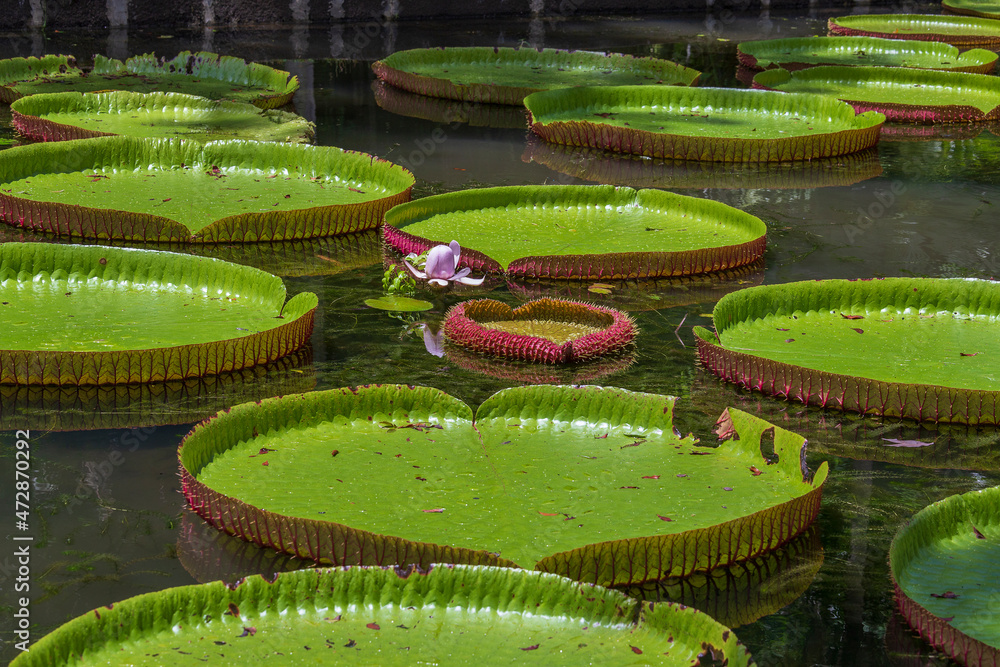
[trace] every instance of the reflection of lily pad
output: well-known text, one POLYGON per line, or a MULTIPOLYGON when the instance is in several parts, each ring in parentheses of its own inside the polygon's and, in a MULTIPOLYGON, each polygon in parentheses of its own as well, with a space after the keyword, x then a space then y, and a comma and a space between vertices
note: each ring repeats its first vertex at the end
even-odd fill
POLYGON ((466 123, 474 127, 509 128, 526 128, 526 113, 523 107, 519 106, 472 102, 431 97, 409 92, 381 81, 375 81, 372 85, 375 100, 379 107, 395 114, 428 120, 443 124, 466 123))
POLYGON ((526 95, 537 91, 574 86, 650 84, 670 84, 686 86, 696 83, 700 73, 670 61, 658 58, 563 50, 499 47, 451 47, 419 49, 396 52, 372 65, 377 77, 397 87, 424 95, 476 102, 520 105, 526 95))
POLYGON ((281 656, 280 664, 327 664, 353 662, 382 665, 461 664, 627 665, 654 655, 658 665, 701 665, 699 656, 735 667, 745 667, 753 661, 731 631, 707 616, 678 605, 640 603, 614 591, 545 574, 504 569, 437 565, 428 572, 411 569, 354 568, 282 573, 272 582, 255 575, 230 588, 222 582, 180 587, 142 595, 80 616, 40 640, 15 660, 13 667, 48 667, 65 664, 127 664, 147 667, 192 662, 255 664, 281 656))
POLYGON ((858 112, 875 111, 885 114, 888 121, 918 123, 966 123, 1000 119, 1000 82, 995 76, 902 68, 866 67, 827 67, 823 66, 795 72, 779 69, 761 72, 754 77, 754 87, 796 93, 813 93, 837 98, 851 104, 858 112))
POLYGON ((115 136, 25 146, 0 152, 0 215, 8 224, 63 236, 118 240, 165 242, 249 242, 294 240, 350 233, 379 227, 386 209, 409 199, 414 178, 406 169, 367 155, 329 147, 232 140, 200 144, 174 139, 143 139, 115 136))
POLYGON ((726 295, 716 306, 714 314, 715 333, 696 326, 699 356, 706 367, 729 382, 804 403, 865 413, 921 420, 1000 424, 1000 392, 995 379, 1000 283, 979 280, 943 279, 886 279, 863 281, 830 280, 757 287, 726 295))
POLYGON ((456 238, 463 248, 462 263, 475 271, 504 272, 509 276, 568 279, 623 279, 689 275, 727 269, 751 263, 762 257, 766 243, 766 225, 756 217, 720 203, 656 190, 617 189, 609 186, 524 186, 476 189, 428 197, 393 209, 386 216, 383 233, 386 243, 402 253, 419 252, 456 238))
POLYGON ((198 422, 239 403, 312 390, 316 383, 311 353, 307 348, 273 362, 217 375, 156 383, 77 386, 55 385, 0 385, 0 430, 29 429, 56 431, 133 428, 198 422))
POLYGON ((957 47, 944 43, 909 40, 846 36, 842 37, 804 37, 743 42, 738 45, 738 57, 741 65, 759 70, 777 67, 792 71, 819 65, 903 67, 988 74, 992 73, 998 58, 996 53, 983 49, 975 49, 960 53, 957 47))
POLYGON ((524 100, 531 115, 531 130, 547 141, 565 145, 590 147, 651 157, 724 162, 761 162, 803 160, 842 155, 870 148, 877 143, 879 129, 885 118, 879 113, 856 115, 851 107, 836 100, 813 95, 802 95, 785 99, 771 91, 753 91, 729 89, 632 86, 602 86, 537 92, 524 100))
POLYGON ((317 392, 240 406, 196 427, 180 447, 182 485, 192 509, 222 530, 303 557, 334 564, 426 564, 445 561, 527 566, 597 583, 633 583, 705 570, 773 550, 803 531, 817 514, 826 465, 812 479, 802 465, 803 438, 774 428, 774 447, 780 462, 769 466, 760 451, 760 436, 774 427, 748 414, 731 412, 722 434, 735 437, 714 450, 697 446, 693 437, 679 438, 672 429, 672 398, 596 387, 522 387, 500 391, 480 406, 474 423, 471 408, 440 391, 421 387, 373 386, 317 392))
POLYGON ((599 358, 595 360, 571 365, 554 365, 488 357, 465 350, 458 346, 447 345, 442 349, 449 362, 464 370, 488 376, 509 383, 539 385, 537 384, 563 384, 580 385, 595 384, 613 374, 627 370, 638 360, 636 351, 625 352, 599 358))
POLYGON ((220 101, 177 93, 139 93, 124 91, 97 93, 73 93, 39 94, 15 100, 12 105, 13 124, 21 134, 38 141, 58 141, 121 134, 139 137, 179 137, 203 142, 228 139, 248 139, 266 141, 310 142, 314 135, 312 124, 297 115, 272 109, 264 110, 247 103, 220 101))
POLYGON ((637 188, 767 188, 808 188, 830 186, 846 186, 881 175, 882 169, 877 150, 873 148, 842 156, 804 161, 731 163, 653 158, 592 148, 569 146, 551 143, 531 137, 521 160, 538 162, 558 172, 584 180, 613 185, 637 188))
POLYGON ((797 538, 774 552, 704 574, 646 583, 621 589, 631 597, 652 602, 669 601, 696 608, 729 627, 735 628, 752 623, 763 617, 777 612, 800 597, 812 583, 825 559, 818 528, 813 527, 797 538))
POLYGON ((1000 44, 1000 21, 991 19, 940 15, 894 14, 882 15, 857 15, 836 17, 828 19, 828 29, 831 35, 844 35, 867 36, 883 38, 944 42, 961 47, 990 47, 1000 44))
POLYGON ((481 354, 533 362, 556 364, 586 362, 621 350, 631 344, 636 334, 634 322, 624 313, 615 309, 572 301, 544 298, 529 302, 513 309, 505 303, 489 299, 462 302, 451 308, 444 318, 443 330, 450 343, 481 354))
POLYGON ((412 312, 417 312, 429 310, 434 307, 432 303, 422 300, 396 295, 386 295, 381 297, 366 299, 364 303, 368 306, 372 308, 389 311, 412 312))
POLYGON ((1000 582, 996 569, 1000 556, 1000 486, 953 496, 929 506, 917 513, 897 534, 890 549, 889 558, 895 585, 897 606, 910 625, 938 649, 967 665, 984 666, 1000 663, 1000 582))
POLYGON ((994 19, 1000 19, 1000 4, 995 0, 942 0, 942 9, 952 13, 971 16, 994 19))
POLYGON ((48 55, 41 58, 13 58, 0 61, 0 101, 9 103, 21 97, 40 93, 79 92, 110 90, 129 90, 137 92, 178 92, 206 97, 252 103, 261 108, 275 108, 288 103, 299 86, 297 78, 286 72, 233 57, 206 52, 181 52, 175 58, 159 60, 152 54, 134 56, 124 63, 96 55, 93 71, 85 72, 78 67, 73 56, 48 55))
POLYGON ((0 246, 0 308, 4 325, 0 337, 0 384, 99 384, 171 381, 229 372, 272 361, 298 350, 310 340, 317 297, 311 293, 302 293, 285 303, 285 289, 280 279, 257 270, 210 259, 171 253, 90 246, 9 243, 0 246))

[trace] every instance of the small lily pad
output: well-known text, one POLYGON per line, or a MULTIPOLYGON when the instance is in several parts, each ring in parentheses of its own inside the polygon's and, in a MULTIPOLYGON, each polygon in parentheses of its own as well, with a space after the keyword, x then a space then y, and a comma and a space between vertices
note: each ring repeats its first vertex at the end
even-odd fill
POLYGON ((387 295, 382 297, 366 299, 363 303, 372 308, 389 311, 416 312, 429 310, 433 308, 433 304, 427 301, 395 295, 387 295))
POLYGON ((1000 486, 991 488, 950 497, 924 508, 899 530, 890 548, 889 557, 895 588, 897 606, 910 625, 939 650, 967 665, 986 666, 1000 662, 1000 579, 996 575, 997 564, 1000 560, 1000 486))
POLYGON ((578 51, 500 47, 450 47, 418 49, 396 52, 372 65, 377 77, 397 87, 424 95, 475 102, 520 105, 526 95, 537 91, 574 86, 600 85, 661 84, 689 86, 695 84, 701 73, 665 59, 578 51))
POLYGON ((583 146, 652 157, 723 162, 771 162, 805 160, 842 155, 870 148, 877 143, 879 130, 885 118, 879 113, 856 114, 851 107, 841 102, 810 94, 784 99, 772 92, 730 89, 633 86, 598 86, 538 92, 529 96, 524 102, 531 116, 531 130, 547 141, 572 146, 583 146))
POLYGON ((542 573, 493 568, 437 565, 427 571, 413 569, 350 568, 279 573, 272 582, 254 575, 231 587, 219 582, 174 588, 146 594, 91 611, 58 628, 19 655, 11 667, 51 667, 58 665, 130 664, 139 667, 165 667, 184 664, 257 664, 280 657, 283 665, 360 663, 392 666, 422 664, 539 664, 569 667, 584 664, 625 665, 652 658, 659 664, 681 667, 700 663, 700 655, 735 667, 750 667, 752 658, 729 629, 696 610, 669 603, 652 605, 631 599, 619 592, 542 573))
POLYGON ((436 389, 391 385, 336 389, 239 406, 193 429, 179 449, 183 490, 193 510, 221 530, 301 557, 336 565, 452 562, 530 567, 596 583, 627 584, 702 571, 769 552, 804 531, 817 515, 826 463, 812 476, 803 464, 804 439, 750 415, 729 409, 722 417, 719 433, 727 441, 716 448, 699 447, 696 439, 673 434, 673 398, 600 387, 534 386, 502 390, 482 404, 474 421, 470 407, 436 389), (761 453, 761 435, 773 430, 778 463, 770 465, 761 453), (751 466, 766 472, 754 476, 751 466), (659 515, 677 517, 665 523, 659 515))
POLYGON ((210 100, 206 98, 176 93, 140 93, 124 91, 97 93, 70 93, 38 94, 16 100, 11 104, 13 125, 21 134, 38 141, 56 141, 122 134, 139 137, 179 137, 203 142, 232 139, 310 143, 315 135, 312 124, 296 114, 270 109, 264 110, 247 103, 210 100))

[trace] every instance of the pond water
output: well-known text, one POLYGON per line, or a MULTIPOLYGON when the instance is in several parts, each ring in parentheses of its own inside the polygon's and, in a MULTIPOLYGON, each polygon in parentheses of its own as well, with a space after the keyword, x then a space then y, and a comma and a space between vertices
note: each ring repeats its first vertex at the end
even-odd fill
MULTIPOLYGON (((711 442, 713 422, 727 405, 749 410, 808 437, 810 467, 829 461, 831 469, 817 528, 779 553, 702 584, 647 587, 640 594, 676 593, 708 599, 712 613, 731 623, 761 665, 947 665, 909 632, 894 611, 887 561, 888 546, 898 527, 920 508, 949 495, 1000 484, 999 430, 897 423, 809 409, 725 386, 695 364, 693 325, 711 326, 707 316, 722 293, 742 286, 824 278, 1000 276, 1000 138, 988 128, 954 128, 932 137, 890 127, 875 153, 806 165, 750 169, 569 155, 531 139, 518 112, 457 105, 448 109, 374 84, 369 62, 396 50, 431 45, 525 45, 608 50, 669 58, 704 72, 701 85, 737 86, 735 45, 746 39, 824 34, 826 17, 865 8, 812 6, 799 13, 731 11, 717 2, 716 14, 607 19, 572 15, 548 19, 438 23, 383 23, 315 28, 203 31, 167 35, 114 32, 0 36, 0 58, 70 52, 85 62, 95 52, 120 58, 155 50, 159 56, 203 48, 293 70, 303 83, 294 106, 316 124, 318 143, 373 153, 411 168, 418 179, 414 197, 481 186, 608 181, 656 187, 724 202, 761 217, 769 225, 766 264, 762 271, 729 276, 727 281, 617 285, 609 296, 587 292, 586 285, 495 284, 488 295, 514 304, 543 293, 595 300, 628 308, 640 327, 635 364, 598 377, 554 375, 550 381, 582 381, 679 396, 678 426, 711 442), (924 447, 893 447, 890 439, 931 443, 924 447)), ((383 269, 378 237, 371 236, 264 248, 226 247, 196 250, 268 269, 283 276, 290 293, 314 290, 320 299, 311 351, 263 371, 146 390, 18 390, 0 386, 0 441, 4 472, 13 470, 14 429, 30 429, 34 480, 31 511, 33 640, 80 613, 133 595, 202 580, 294 567, 296 563, 220 535, 186 512, 177 474, 176 447, 193 423, 234 402, 299 391, 372 383, 405 383, 437 387, 475 406, 496 391, 521 381, 513 368, 486 375, 453 359, 428 354, 416 319, 367 308, 363 300, 380 295, 383 269)), ((14 597, 9 570, 0 570, 3 658, 13 658, 11 613, 14 597)), ((470 291, 418 293, 435 305, 418 319, 435 327, 445 311, 470 291)), ((0 485, 0 507, 13 507, 13 494, 7 482, 0 485)), ((25 235, 7 230, 2 240, 22 240, 25 235)))

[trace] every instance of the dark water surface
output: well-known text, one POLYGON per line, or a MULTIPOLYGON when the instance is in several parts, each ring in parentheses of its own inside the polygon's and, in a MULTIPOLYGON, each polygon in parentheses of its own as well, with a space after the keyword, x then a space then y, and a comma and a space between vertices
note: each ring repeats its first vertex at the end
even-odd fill
MULTIPOLYGON (((564 153, 530 139, 518 111, 442 105, 374 86, 369 62, 397 49, 434 45, 520 45, 611 50, 670 58, 703 71, 702 85, 737 86, 735 46, 741 40, 824 33, 826 17, 851 11, 842 7, 790 13, 720 14, 643 19, 605 19, 581 16, 517 22, 370 24, 317 29, 221 30, 191 34, 69 33, 0 36, 0 58, 70 52, 84 62, 98 52, 121 58, 153 50, 170 58, 182 49, 210 50, 264 62, 296 72, 304 86, 294 101, 298 112, 315 121, 319 143, 370 152, 412 168, 418 180, 414 197, 478 186, 615 181, 715 199, 751 212, 769 224, 769 247, 764 271, 737 276, 722 286, 703 282, 620 286, 608 297, 585 292, 585 286, 495 285, 489 296, 513 303, 542 293, 603 300, 630 309, 640 328, 635 365, 591 381, 634 390, 677 395, 679 428, 707 439, 721 409, 732 404, 804 434, 810 441, 809 464, 831 463, 817 529, 776 555, 706 582, 700 589, 659 587, 704 598, 712 613, 733 626, 761 665, 946 665, 910 633, 894 613, 886 554, 892 537, 905 519, 926 505, 949 495, 1000 484, 1000 434, 997 430, 891 423, 819 411, 735 390, 695 366, 692 325, 711 325, 706 315, 724 291, 762 282, 889 276, 999 276, 1000 139, 989 130, 963 128, 927 138, 900 130, 885 136, 876 153, 821 164, 760 170, 622 160, 564 153), (889 448, 887 437, 932 442, 927 448, 889 448)), ((14 429, 29 429, 34 475, 30 532, 35 538, 31 567, 33 640, 80 613, 133 595, 200 581, 296 566, 287 560, 216 533, 185 512, 177 474, 176 447, 192 423, 231 403, 286 393, 369 383, 407 383, 438 387, 475 406, 494 392, 519 380, 490 377, 427 353, 414 319, 365 308, 363 300, 381 294, 382 261, 377 236, 266 248, 219 248, 208 253, 279 272, 291 293, 314 291, 321 297, 311 352, 263 371, 147 391, 0 391, 0 452, 4 471, 13 471, 14 429)), ((11 617, 15 596, 11 571, 0 566, 0 635, 4 659, 13 657, 11 617)), ((423 293, 436 307, 422 319, 433 324, 468 292, 423 293)), ((7 480, 0 484, 0 507, 14 507, 7 480)), ((14 533, 12 510, 0 534, 14 533)), ((14 550, 8 538, 0 562, 14 550)), ((22 237, 6 230, 3 241, 22 237)), ((583 380, 566 374, 556 381, 583 380)))

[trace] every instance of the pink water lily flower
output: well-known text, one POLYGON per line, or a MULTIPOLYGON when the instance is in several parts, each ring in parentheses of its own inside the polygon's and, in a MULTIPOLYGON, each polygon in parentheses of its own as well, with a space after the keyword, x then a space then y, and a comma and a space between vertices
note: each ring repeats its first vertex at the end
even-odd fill
POLYGON ((468 285, 475 286, 481 285, 485 278, 469 278, 468 274, 472 271, 468 267, 456 272, 459 263, 461 250, 459 243, 454 240, 448 245, 437 245, 430 249, 427 255, 424 271, 420 271, 404 259, 404 263, 413 275, 420 279, 426 279, 431 285, 446 286, 450 282, 457 282, 468 285))

